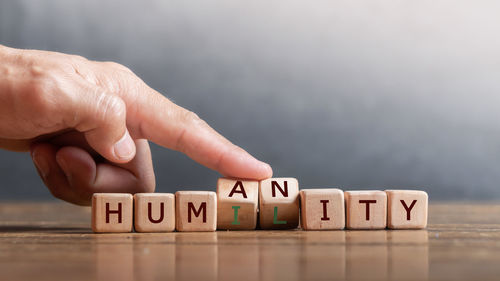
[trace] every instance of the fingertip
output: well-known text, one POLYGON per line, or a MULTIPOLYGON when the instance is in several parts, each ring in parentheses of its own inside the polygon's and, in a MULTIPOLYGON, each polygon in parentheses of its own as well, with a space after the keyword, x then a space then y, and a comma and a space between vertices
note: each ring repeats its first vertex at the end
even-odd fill
POLYGON ((261 180, 272 177, 273 172, 271 166, 264 162, 258 160, 247 152, 241 148, 237 147, 237 149, 233 150, 225 155, 217 168, 223 175, 231 177, 248 179, 261 180))
POLYGON ((261 161, 262 178, 259 179, 264 179, 271 178, 273 175, 273 170, 271 166, 267 163, 261 161))
POLYGON ((255 163, 251 169, 247 169, 247 171, 248 175, 245 177, 259 180, 263 180, 269 178, 271 178, 273 174, 273 171, 270 165, 264 162, 258 160, 254 158, 255 163))

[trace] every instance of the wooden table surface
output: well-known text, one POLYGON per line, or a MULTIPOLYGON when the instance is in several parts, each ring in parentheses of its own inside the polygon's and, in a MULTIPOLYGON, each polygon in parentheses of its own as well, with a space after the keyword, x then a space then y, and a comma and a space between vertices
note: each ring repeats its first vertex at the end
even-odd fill
POLYGON ((166 280, 170 279, 187 280, 293 280, 388 280, 500 280, 500 203, 432 203, 429 212, 429 226, 427 230, 413 231, 334 231, 308 232, 299 230, 291 231, 221 231, 213 233, 160 233, 93 234, 90 229, 90 209, 62 203, 0 203, 0 280, 166 280))

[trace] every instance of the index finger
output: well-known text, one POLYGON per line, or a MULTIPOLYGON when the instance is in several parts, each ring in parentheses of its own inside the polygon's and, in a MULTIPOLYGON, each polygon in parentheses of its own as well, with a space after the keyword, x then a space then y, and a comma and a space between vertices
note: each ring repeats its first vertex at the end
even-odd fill
POLYGON ((138 138, 146 138, 162 146, 182 152, 197 162, 207 167, 218 171, 225 176, 250 179, 264 179, 272 176, 272 169, 269 165, 256 159, 243 149, 233 144, 217 132, 194 113, 175 104, 165 97, 142 82, 136 90, 136 95, 132 104, 127 104, 127 123, 132 125, 131 131, 138 134, 138 138))

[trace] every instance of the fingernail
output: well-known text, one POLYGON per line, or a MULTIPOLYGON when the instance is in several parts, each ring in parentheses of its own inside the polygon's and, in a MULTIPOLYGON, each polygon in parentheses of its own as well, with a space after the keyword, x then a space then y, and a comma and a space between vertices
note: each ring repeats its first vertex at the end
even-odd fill
POLYGON ((135 145, 127 129, 124 135, 118 142, 114 144, 114 152, 116 157, 122 160, 130 160, 133 156, 135 153, 135 145))
POLYGON ((48 175, 50 171, 50 167, 48 162, 45 159, 35 152, 32 153, 32 158, 39 172, 43 178, 46 178, 48 175))

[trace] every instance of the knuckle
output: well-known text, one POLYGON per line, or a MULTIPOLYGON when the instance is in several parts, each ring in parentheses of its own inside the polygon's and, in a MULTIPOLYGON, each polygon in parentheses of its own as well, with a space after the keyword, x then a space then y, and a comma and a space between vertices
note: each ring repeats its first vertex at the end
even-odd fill
POLYGON ((131 81, 135 81, 136 79, 135 75, 126 67, 120 64, 113 62, 98 62, 102 66, 100 74, 97 78, 98 85, 108 90, 109 92, 117 94, 122 93, 123 90, 128 88, 131 83, 131 81))
POLYGON ((203 124, 204 122, 197 114, 189 110, 185 110, 182 114, 182 119, 185 123, 190 125, 197 126, 203 124))
POLYGON ((173 148, 178 151, 183 153, 187 153, 188 144, 186 140, 186 136, 190 130, 197 130, 200 126, 204 126, 205 122, 195 113, 191 111, 187 110, 182 110, 180 114, 180 120, 183 125, 176 137, 175 142, 173 148))
POLYGON ((98 85, 99 85, 111 93, 117 94, 121 93, 123 88, 124 88, 122 79, 119 79, 119 76, 113 75, 105 75, 98 78, 98 85))
POLYGON ((123 100, 117 96, 105 93, 106 92, 100 92, 97 96, 97 103, 96 108, 98 112, 97 117, 100 120, 106 122, 114 122, 125 117, 126 112, 126 108, 125 104, 123 100))

